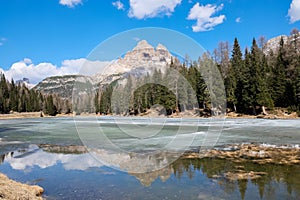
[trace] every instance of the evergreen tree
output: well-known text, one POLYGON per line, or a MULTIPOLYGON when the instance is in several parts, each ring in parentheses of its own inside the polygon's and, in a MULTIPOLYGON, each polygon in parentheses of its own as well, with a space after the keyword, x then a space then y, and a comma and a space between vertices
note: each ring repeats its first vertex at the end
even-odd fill
POLYGON ((197 98, 197 104, 192 107, 201 108, 205 108, 205 105, 208 100, 208 93, 206 85, 204 80, 202 76, 199 68, 197 62, 194 62, 192 66, 188 69, 188 78, 187 78, 193 89, 193 94, 194 92, 197 98))
POLYGON ((18 107, 18 112, 26 112, 26 96, 25 89, 22 85, 22 87, 19 88, 21 88, 21 92, 20 99, 18 107))
POLYGON ((102 114, 106 114, 104 115, 111 114, 111 99, 112 95, 113 87, 112 85, 109 85, 103 92, 101 95, 100 100, 100 105, 99 112, 102 114))
POLYGON ((1 73, 0 76, 0 99, 1 97, 0 104, 0 113, 8 113, 10 111, 9 106, 9 90, 8 83, 6 79, 4 74, 1 73))
POLYGON ((241 67, 240 78, 237 84, 237 92, 239 92, 237 104, 237 109, 239 112, 249 114, 249 109, 252 104, 251 89, 251 75, 250 71, 251 65, 251 56, 247 48, 246 47, 245 54, 245 58, 244 63, 241 67))
POLYGON ((271 95, 271 91, 269 90, 267 80, 268 80, 267 76, 267 72, 268 66, 266 58, 264 54, 262 54, 261 61, 261 65, 258 77, 257 84, 258 91, 257 96, 257 105, 259 105, 262 109, 263 114, 267 114, 265 108, 265 106, 269 108, 270 109, 272 109, 274 105, 273 102, 271 95))
POLYGON ((97 91, 94 98, 94 101, 95 111, 97 115, 100 111, 99 104, 99 92, 97 91))
POLYGON ((18 93, 17 86, 15 84, 13 79, 11 80, 10 95, 10 109, 13 111, 17 111, 18 107, 18 93))
POLYGON ((241 69, 243 64, 242 57, 242 52, 241 52, 239 43, 237 38, 235 38, 234 43, 230 65, 227 78, 225 79, 225 83, 227 98, 228 106, 234 110, 236 113, 237 109, 236 106, 238 99, 238 98, 241 93, 242 92, 237 90, 237 86, 238 82, 241 82, 241 69))
POLYGON ((271 99, 271 96, 267 87, 266 79, 265 76, 265 72, 267 68, 267 63, 262 51, 258 47, 255 39, 253 39, 253 41, 251 51, 251 67, 250 71, 251 77, 250 82, 251 80, 251 88, 252 104, 253 114, 256 114, 256 110, 257 106, 261 107, 264 113, 265 114, 266 114, 265 110, 265 106, 269 107, 273 107, 273 103, 271 99))
POLYGON ((286 71, 287 62, 285 58, 285 53, 284 42, 283 38, 281 38, 279 46, 278 54, 276 59, 276 63, 273 69, 273 80, 272 97, 274 100, 275 106, 278 107, 285 107, 286 105, 286 99, 284 95, 286 90, 286 75, 285 71, 286 71))
POLYGON ((54 104, 53 97, 52 95, 48 95, 46 99, 46 108, 45 113, 51 116, 55 116, 57 113, 57 108, 54 104))

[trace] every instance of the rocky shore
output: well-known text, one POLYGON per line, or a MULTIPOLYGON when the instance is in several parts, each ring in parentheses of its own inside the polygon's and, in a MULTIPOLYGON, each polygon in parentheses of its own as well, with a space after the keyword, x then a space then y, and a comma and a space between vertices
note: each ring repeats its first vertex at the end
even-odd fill
POLYGON ((42 195, 44 191, 44 189, 39 186, 32 186, 20 183, 17 182, 10 179, 6 176, 0 173, 0 199, 9 200, 43 200, 42 195))
POLYGON ((0 119, 11 119, 26 118, 37 118, 41 117, 42 113, 40 112, 24 112, 20 113, 16 112, 13 112, 9 114, 0 114, 0 119))
POLYGON ((267 172, 257 170, 257 168, 261 168, 261 166, 300 166, 300 146, 297 145, 293 146, 281 146, 262 144, 237 144, 235 145, 230 145, 226 146, 198 152, 187 152, 183 154, 182 158, 187 159, 214 159, 225 160, 235 164, 233 166, 229 171, 224 172, 222 175, 218 174, 213 175, 212 178, 219 178, 223 177, 228 180, 232 181, 241 180, 249 180, 259 179, 267 175, 267 172), (252 170, 246 169, 250 165, 255 165, 259 166, 252 169, 252 170))
MULTIPOLYGON (((205 112, 200 110, 196 111, 194 110, 177 113, 173 113, 172 115, 166 116, 165 113, 160 110, 154 109, 149 109, 147 112, 136 115, 133 117, 145 117, 166 118, 164 117, 171 118, 208 118, 212 117, 215 118, 218 116, 211 116, 211 112, 205 112)), ((241 114, 233 112, 228 112, 225 116, 221 116, 219 117, 230 118, 253 119, 257 118, 270 119, 292 119, 299 118, 298 114, 296 112, 288 113, 287 110, 281 109, 277 109, 279 110, 275 110, 270 113, 266 115, 261 114, 257 115, 251 115, 241 114)), ((3 119, 31 118, 48 117, 50 117, 41 112, 25 112, 21 113, 15 112, 13 112, 9 114, 0 114, 0 120, 3 119)), ((94 113, 84 113, 78 114, 74 113, 64 114, 58 114, 53 117, 71 117, 80 116, 84 117, 93 116, 91 117, 100 116, 114 116, 112 115, 101 115, 94 113)), ((120 115, 116 115, 116 116, 121 117, 128 117, 126 116, 120 115)))
POLYGON ((232 145, 220 148, 217 148, 203 152, 199 153, 200 158, 213 158, 226 159, 236 163, 240 163, 248 161, 258 164, 270 164, 285 165, 289 165, 300 164, 300 146, 281 146, 262 144, 238 144, 236 145, 232 145))

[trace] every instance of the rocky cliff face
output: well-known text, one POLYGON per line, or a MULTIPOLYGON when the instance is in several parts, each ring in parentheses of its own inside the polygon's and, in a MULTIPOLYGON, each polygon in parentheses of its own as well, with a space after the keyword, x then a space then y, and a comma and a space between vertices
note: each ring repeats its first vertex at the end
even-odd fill
POLYGON ((106 66, 104 70, 93 77, 94 81, 103 84, 108 84, 113 81, 129 75, 135 76, 136 77, 144 75, 148 73, 151 74, 155 69, 159 70, 164 71, 168 64, 170 64, 172 55, 170 53, 167 48, 162 45, 163 44, 158 44, 156 48, 153 47, 144 40, 141 40, 137 45, 132 51, 127 52, 123 58, 120 58, 116 61, 106 66))
POLYGON ((80 75, 67 75, 65 76, 59 76, 49 77, 45 79, 36 85, 34 88, 35 89, 42 92, 46 94, 56 94, 63 98, 69 98, 69 100, 72 96, 74 86, 76 87, 80 84, 93 84, 93 81, 91 77, 80 75))
POLYGON ((81 84, 85 84, 94 85, 94 88, 98 88, 100 86, 107 85, 116 80, 124 79, 130 75, 132 76, 139 77, 144 75, 153 73, 155 69, 160 70, 163 72, 166 68, 168 64, 170 64, 172 55, 170 53, 167 48, 160 44, 158 44, 156 48, 153 47, 144 40, 141 40, 133 50, 126 53, 124 57, 122 57, 115 61, 107 65, 102 71, 95 75, 90 77, 81 75, 74 75, 62 76, 50 77, 45 79, 37 85, 34 88, 45 93, 50 94, 57 94, 65 98, 71 98, 74 84, 76 85, 81 84))
POLYGON ((267 41, 264 47, 264 52, 267 53, 272 52, 270 51, 276 52, 278 50, 279 46, 279 44, 282 37, 285 43, 287 42, 289 37, 285 35, 281 35, 276 37, 275 37, 267 41))
POLYGON ((281 37, 283 40, 285 45, 286 44, 290 42, 294 42, 292 41, 296 40, 300 42, 300 36, 299 34, 295 34, 290 36, 282 35, 272 38, 266 42, 265 46, 264 47, 264 53, 268 54, 269 53, 272 51, 275 53, 278 51, 280 44, 281 37))

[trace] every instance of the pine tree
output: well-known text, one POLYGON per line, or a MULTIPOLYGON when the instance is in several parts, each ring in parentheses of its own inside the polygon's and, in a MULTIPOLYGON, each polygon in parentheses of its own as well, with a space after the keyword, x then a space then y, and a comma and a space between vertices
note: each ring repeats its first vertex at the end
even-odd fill
POLYGON ((275 106, 280 107, 285 107, 286 105, 285 98, 284 93, 285 95, 286 85, 286 75, 285 71, 286 71, 287 62, 285 59, 285 53, 284 42, 283 38, 281 38, 279 47, 278 54, 276 59, 276 63, 273 69, 273 80, 272 97, 274 100, 275 106))
POLYGON ((242 57, 242 52, 241 52, 239 43, 237 38, 235 38, 234 43, 230 65, 227 78, 225 80, 225 85, 227 94, 227 98, 228 106, 230 106, 236 113, 237 109, 236 106, 239 96, 242 92, 237 90, 237 86, 238 82, 241 82, 241 76, 240 78, 241 69, 243 64, 242 57))
POLYGON ((256 107, 258 106, 262 108, 264 114, 266 114, 265 110, 265 106, 269 107, 273 107, 273 103, 271 99, 271 96, 267 87, 266 79, 265 76, 265 72, 267 68, 267 63, 262 51, 258 47, 255 39, 253 39, 253 41, 251 51, 251 67, 250 71, 251 77, 250 82, 251 80, 251 88, 252 104, 253 114, 256 114, 256 107))
POLYGON ((98 111, 102 114, 108 115, 106 114, 111 114, 111 99, 112 95, 113 87, 112 85, 109 85, 103 92, 101 95, 100 100, 100 106, 99 110, 101 111, 98 111))
POLYGON ((45 113, 51 116, 55 116, 57 113, 57 108, 54 104, 53 97, 52 95, 48 95, 46 99, 46 108, 45 113))
POLYGON ((269 90, 267 80, 268 80, 267 76, 267 72, 268 66, 267 61, 265 55, 262 55, 261 61, 261 65, 258 76, 257 89, 258 90, 257 97, 257 103, 262 109, 263 114, 267 114, 265 110, 265 107, 267 107, 270 109, 272 109, 274 105, 273 102, 271 95, 271 91, 269 90))
POLYGON ((1 73, 0 76, 0 99, 1 97, 0 106, 0 112, 3 113, 8 113, 10 111, 9 106, 9 90, 8 83, 6 79, 4 74, 1 73))
POLYGON ((245 56, 244 63, 241 67, 240 77, 238 82, 237 85, 237 93, 239 93, 237 101, 237 109, 239 112, 249 114, 249 109, 252 104, 251 89, 251 81, 250 83, 251 76, 250 72, 251 64, 251 56, 247 48, 246 48, 245 52, 245 56))
POLYGON ((187 79, 189 82, 193 90, 192 92, 193 96, 195 93, 197 100, 196 105, 193 105, 193 108, 205 108, 205 104, 207 100, 208 96, 207 88, 202 76, 198 67, 198 63, 196 62, 194 62, 192 66, 188 69, 188 75, 187 79))
POLYGON ((97 91, 94 98, 94 102, 95 110, 96 114, 98 114, 100 110, 99 105, 99 92, 97 91))
POLYGON ((10 95, 10 109, 13 111, 17 111, 18 107, 18 93, 17 86, 15 84, 13 79, 11 80, 10 95))

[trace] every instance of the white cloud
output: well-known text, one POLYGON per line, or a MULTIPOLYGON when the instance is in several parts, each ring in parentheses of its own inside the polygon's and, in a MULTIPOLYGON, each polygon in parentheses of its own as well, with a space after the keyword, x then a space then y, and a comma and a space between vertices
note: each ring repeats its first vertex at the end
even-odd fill
POLYGON ((203 5, 203 6, 198 3, 196 3, 191 9, 189 14, 187 18, 189 20, 197 20, 197 21, 196 25, 192 26, 192 28, 194 32, 207 31, 212 30, 215 26, 220 24, 224 22, 225 18, 226 18, 225 15, 215 16, 217 17, 213 17, 211 16, 223 9, 223 4, 219 5, 221 6, 210 5, 212 4, 203 5))
POLYGON ((293 23, 300 20, 300 0, 292 0, 291 5, 290 3, 290 8, 288 12, 288 16, 290 17, 290 22, 293 23))
POLYGON ((5 41, 8 40, 6 38, 2 37, 0 39, 0 46, 3 46, 5 41))
POLYGON ((119 10, 124 10, 124 4, 119 0, 114 2, 111 4, 119 10))
POLYGON ((79 4, 82 4, 82 0, 60 0, 59 2, 60 4, 71 8, 74 7, 79 4))
POLYGON ((182 0, 130 0, 130 9, 128 15, 130 17, 140 19, 149 18, 153 18, 158 16, 162 16, 166 15, 169 16, 173 13, 176 6, 180 4, 182 0))
POLYGON ((8 70, 4 70, 0 68, 0 72, 4 73, 7 79, 10 80, 12 79, 17 80, 23 79, 24 77, 28 78, 31 84, 36 84, 42 80, 47 77, 54 76, 70 75, 77 74, 91 75, 96 73, 109 63, 104 61, 103 62, 99 61, 90 61, 84 58, 69 60, 64 60, 59 67, 51 63, 40 63, 35 65, 29 58, 25 58, 24 60, 14 63, 8 70))
POLYGON ((237 22, 235 23, 240 23, 241 22, 241 18, 239 17, 238 18, 237 17, 235 21, 237 22))
POLYGON ((137 42, 141 40, 139 37, 134 37, 133 40, 137 42))

